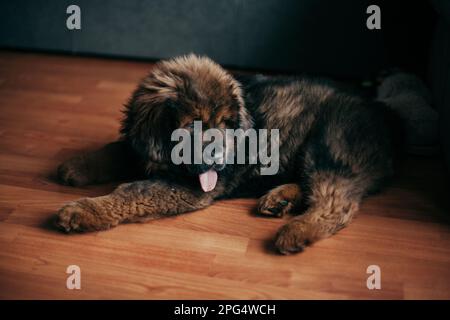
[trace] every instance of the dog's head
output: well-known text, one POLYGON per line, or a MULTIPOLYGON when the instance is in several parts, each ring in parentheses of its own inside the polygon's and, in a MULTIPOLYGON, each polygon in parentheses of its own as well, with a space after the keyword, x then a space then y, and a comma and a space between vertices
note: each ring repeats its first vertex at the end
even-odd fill
POLYGON ((194 126, 194 121, 201 121, 203 131, 214 127, 221 130, 241 128, 245 130, 252 126, 252 120, 244 105, 240 84, 224 69, 208 58, 190 55, 158 63, 147 77, 143 79, 133 94, 125 109, 125 118, 122 126, 121 133, 147 164, 147 171, 174 170, 179 174, 185 174, 191 176, 199 176, 202 187, 205 191, 205 184, 210 184, 206 189, 210 189, 217 179, 217 171, 223 170, 223 166, 209 165, 205 163, 174 166, 171 157, 171 151, 174 145, 171 139, 172 132, 180 128, 192 131, 194 126))

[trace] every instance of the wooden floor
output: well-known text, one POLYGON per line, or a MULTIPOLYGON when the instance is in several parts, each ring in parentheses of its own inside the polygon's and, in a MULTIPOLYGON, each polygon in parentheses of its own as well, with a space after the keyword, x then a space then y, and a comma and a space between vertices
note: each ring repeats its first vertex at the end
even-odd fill
POLYGON ((64 235, 52 229, 48 221, 62 204, 82 196, 102 195, 112 190, 114 185, 75 188, 57 185, 54 180, 55 168, 59 162, 81 151, 94 149, 116 138, 121 107, 139 79, 152 67, 150 63, 11 52, 0 52, 0 298, 54 298, 71 299, 75 298, 216 299, 242 298, 253 299, 306 299, 385 298, 389 299, 450 298, 450 194, 442 163, 439 159, 409 158, 399 178, 382 193, 365 200, 359 215, 351 226, 332 238, 319 242, 301 254, 281 257, 273 251, 271 240, 284 220, 256 217, 252 210, 257 200, 245 199, 219 202, 206 210, 145 224, 122 225, 110 231, 78 235, 64 235), (81 290, 67 290, 66 285, 66 267, 77 264, 81 269, 81 290), (368 265, 378 265, 381 269, 381 290, 367 290, 368 265))

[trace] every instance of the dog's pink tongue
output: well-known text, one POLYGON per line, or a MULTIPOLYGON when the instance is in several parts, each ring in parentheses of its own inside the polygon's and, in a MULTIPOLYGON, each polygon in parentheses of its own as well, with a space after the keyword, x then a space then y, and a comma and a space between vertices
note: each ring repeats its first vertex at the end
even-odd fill
POLYGON ((201 186, 204 192, 208 192, 213 190, 215 188, 218 178, 217 172, 215 170, 211 169, 210 170, 199 175, 199 178, 201 186))

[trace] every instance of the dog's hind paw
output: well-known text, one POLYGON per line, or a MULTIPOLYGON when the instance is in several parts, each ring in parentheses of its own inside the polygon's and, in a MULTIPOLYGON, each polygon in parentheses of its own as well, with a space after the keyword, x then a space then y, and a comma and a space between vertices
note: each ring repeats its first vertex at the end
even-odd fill
POLYGON ((277 187, 271 190, 266 194, 260 198, 258 206, 258 211, 261 215, 281 217, 285 214, 290 212, 294 208, 297 206, 301 197, 300 187, 296 184, 286 184, 277 187))

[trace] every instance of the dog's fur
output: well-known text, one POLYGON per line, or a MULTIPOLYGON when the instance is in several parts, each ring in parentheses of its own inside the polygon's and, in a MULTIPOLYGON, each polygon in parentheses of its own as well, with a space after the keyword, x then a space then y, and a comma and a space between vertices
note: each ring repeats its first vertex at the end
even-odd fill
POLYGON ((67 231, 105 230, 123 222, 144 221, 195 210, 208 206, 216 199, 241 195, 250 190, 267 192, 259 201, 258 210, 260 214, 278 216, 288 213, 304 213, 293 218, 277 232, 275 243, 280 252, 289 253, 301 250, 308 244, 331 235, 347 225, 353 218, 363 197, 379 188, 393 173, 396 148, 396 117, 390 109, 381 103, 367 101, 339 90, 332 82, 317 79, 255 76, 235 77, 207 58, 192 55, 158 63, 152 71, 139 85, 126 106, 121 139, 96 152, 75 157, 62 164, 58 170, 58 177, 62 183, 78 186, 115 180, 145 173, 149 179, 121 185, 111 194, 102 197, 81 199, 66 205, 58 212, 58 226, 67 231), (280 170, 276 176, 260 176, 259 165, 228 165, 220 171, 217 186, 213 191, 206 193, 200 190, 197 174, 209 169, 202 165, 173 165, 170 158, 171 143, 170 138, 173 129, 189 127, 193 120, 201 120, 204 128, 251 128, 280 129, 280 170))

